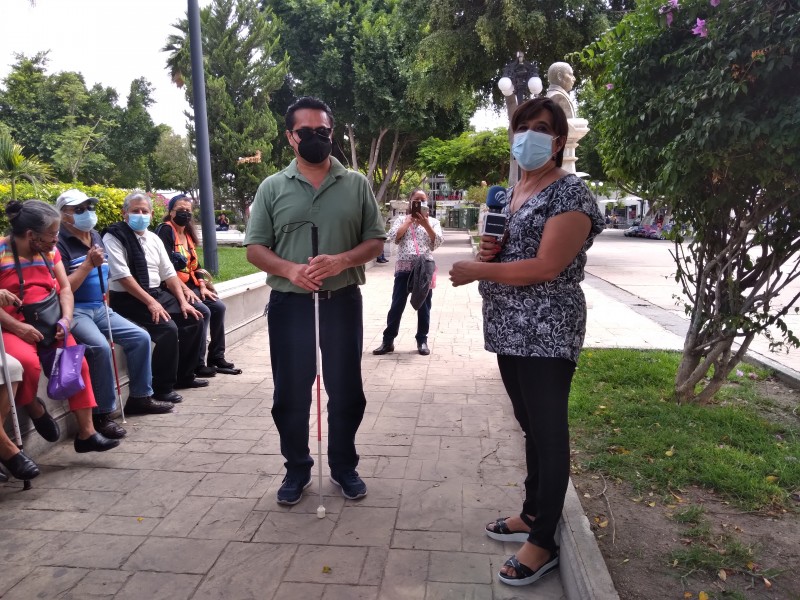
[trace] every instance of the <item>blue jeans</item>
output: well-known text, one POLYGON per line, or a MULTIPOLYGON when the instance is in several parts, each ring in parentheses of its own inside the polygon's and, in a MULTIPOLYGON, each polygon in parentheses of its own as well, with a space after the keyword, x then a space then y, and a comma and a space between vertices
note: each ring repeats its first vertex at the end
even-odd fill
MULTIPOLYGON (((309 451, 309 415, 316 374, 316 353, 314 303, 312 294, 285 293, 272 290, 268 307, 268 323, 272 370, 275 389, 272 414, 280 436, 281 452, 286 460, 285 464, 288 474, 307 475, 314 463, 309 451)), ((355 448, 355 437, 366 407, 361 374, 361 358, 363 347, 363 309, 361 292, 356 284, 345 288, 331 298, 319 300, 319 321, 322 374, 328 399, 328 461, 332 473, 337 474, 356 468, 359 458, 355 448)))
MULTIPOLYGON (((387 318, 387 326, 383 333, 383 342, 391 344, 398 334, 401 320, 409 296, 408 285, 410 273, 401 271, 395 274, 391 305, 387 318)), ((432 304, 432 290, 430 290, 424 303, 417 312, 417 332, 415 338, 419 344, 427 341, 430 324, 430 315, 432 304)))
MULTIPOLYGON (((103 304, 96 307, 76 304, 71 332, 78 342, 86 345, 86 355, 97 405, 96 414, 108 414, 116 408, 116 393, 114 369, 108 337, 108 322, 103 304)), ((151 380, 151 340, 147 331, 132 323, 109 308, 109 313, 114 343, 122 347, 126 355, 129 375, 130 397, 146 397, 152 395, 151 380)))

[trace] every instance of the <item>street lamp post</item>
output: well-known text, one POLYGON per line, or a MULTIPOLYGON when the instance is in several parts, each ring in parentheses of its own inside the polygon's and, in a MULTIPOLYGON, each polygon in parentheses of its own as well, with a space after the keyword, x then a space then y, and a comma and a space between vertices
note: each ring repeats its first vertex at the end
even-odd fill
MULTIPOLYGON (((509 120, 509 143, 513 143, 513 133, 510 126, 511 117, 516 107, 525 100, 526 91, 529 91, 533 98, 542 92, 543 86, 538 70, 538 65, 536 61, 528 62, 524 61, 524 52, 518 51, 515 59, 505 65, 502 76, 497 83, 499 89, 506 98, 506 103, 509 120)), ((509 185, 514 185, 518 179, 518 167, 512 154, 510 161, 509 185)))

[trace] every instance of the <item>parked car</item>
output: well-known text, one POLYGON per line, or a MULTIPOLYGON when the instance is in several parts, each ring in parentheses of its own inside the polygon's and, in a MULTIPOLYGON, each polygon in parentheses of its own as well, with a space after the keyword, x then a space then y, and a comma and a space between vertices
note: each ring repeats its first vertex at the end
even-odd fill
POLYGON ((650 232, 648 236, 651 239, 658 239, 663 240, 667 238, 673 227, 673 224, 669 223, 663 226, 655 231, 650 232))
POLYGON ((642 226, 638 225, 633 225, 625 230, 622 234, 626 237, 638 237, 639 232, 642 226))

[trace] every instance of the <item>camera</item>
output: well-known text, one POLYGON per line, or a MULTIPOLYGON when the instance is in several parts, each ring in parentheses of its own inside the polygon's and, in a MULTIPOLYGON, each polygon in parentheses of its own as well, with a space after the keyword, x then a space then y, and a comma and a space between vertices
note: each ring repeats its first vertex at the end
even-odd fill
POLYGON ((483 235, 491 235, 499 238, 503 237, 506 231, 507 219, 507 215, 500 213, 494 213, 488 212, 485 216, 483 227, 483 235))
POLYGON ((421 201, 417 200, 413 200, 412 199, 411 204, 410 214, 413 216, 419 215, 421 212, 421 201))

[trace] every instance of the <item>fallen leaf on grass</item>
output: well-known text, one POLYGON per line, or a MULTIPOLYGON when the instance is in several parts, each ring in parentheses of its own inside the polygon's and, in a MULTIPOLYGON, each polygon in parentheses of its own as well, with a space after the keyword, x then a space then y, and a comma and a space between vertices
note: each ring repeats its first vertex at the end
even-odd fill
POLYGON ((647 506, 651 507, 655 507, 656 506, 656 502, 649 502, 648 501, 647 506))
POLYGON ((688 592, 684 592, 683 598, 686 599, 693 598, 694 596, 695 595, 691 592, 686 591, 688 592))
POLYGON ((698 596, 698 600, 709 600, 709 597, 707 593, 703 591, 704 592, 700 592, 698 596))
POLYGON ((322 567, 322 573, 327 574, 331 573, 332 571, 331 567, 330 567, 326 565, 322 567))
POLYGON ((770 581, 766 578, 764 577, 763 579, 765 586, 767 589, 771 589, 772 585, 770 581))
POLYGON ((727 579, 727 574, 725 570, 726 569, 720 569, 718 573, 718 577, 723 581, 726 581, 727 579))
POLYGON ((765 477, 766 482, 771 483, 776 483, 779 479, 779 477, 773 475, 769 475, 765 477))
POLYGON ((671 457, 675 454, 674 447, 675 446, 671 446, 669 450, 665 452, 665 454, 667 457, 671 457))

